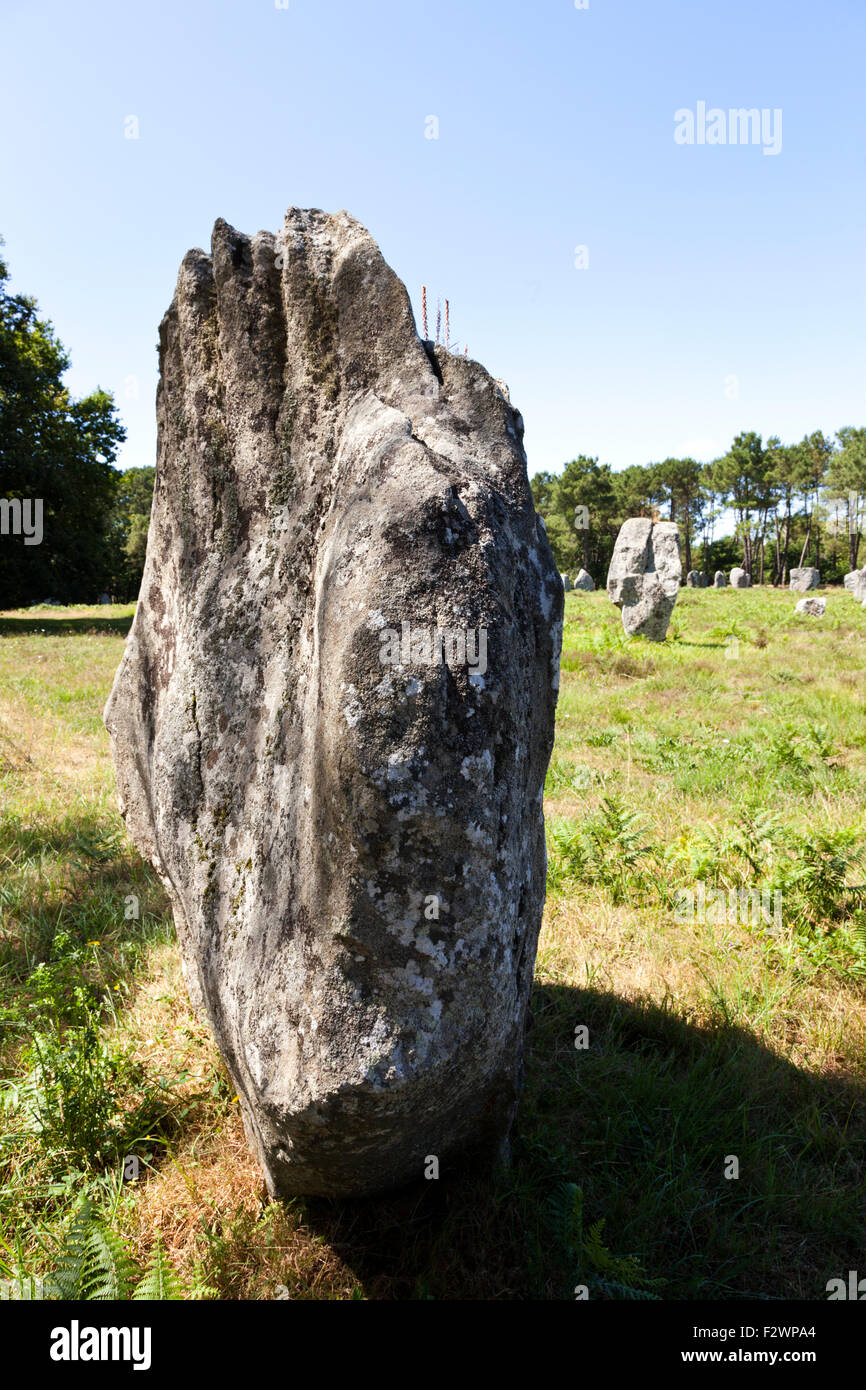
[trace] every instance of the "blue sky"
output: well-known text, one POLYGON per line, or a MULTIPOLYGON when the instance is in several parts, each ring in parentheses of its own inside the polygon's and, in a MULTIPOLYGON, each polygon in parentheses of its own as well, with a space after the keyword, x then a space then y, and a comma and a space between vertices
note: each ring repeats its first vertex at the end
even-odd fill
POLYGON ((451 302, 452 333, 509 388, 525 419, 530 471, 554 469, 582 451, 618 467, 685 453, 711 459, 743 428, 796 440, 808 430, 866 423, 864 97, 866 5, 860 0, 591 0, 585 10, 568 0, 498 0, 287 0, 186 0, 144 4, 5 0, 0 98, 0 223, 15 289, 35 294, 73 358, 68 383, 77 395, 99 385, 114 391, 130 436, 119 460, 124 467, 155 462, 156 327, 171 298, 180 260, 189 246, 207 246, 218 215, 247 232, 280 227, 286 206, 345 207, 368 227, 409 290, 420 322, 420 288, 451 302), (707 107, 782 110, 782 150, 767 156, 760 145, 675 143, 675 112, 707 107), (139 139, 124 138, 128 116, 137 116, 139 139), (577 246, 588 247, 588 267, 575 268, 577 246))

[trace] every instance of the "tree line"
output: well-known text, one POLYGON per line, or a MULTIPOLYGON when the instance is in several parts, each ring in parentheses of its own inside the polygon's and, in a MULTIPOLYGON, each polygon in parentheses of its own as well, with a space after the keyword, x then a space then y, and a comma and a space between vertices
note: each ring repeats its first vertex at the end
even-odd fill
POLYGON ((643 516, 679 523, 686 569, 701 568, 707 573, 741 564, 754 583, 786 584, 791 567, 808 564, 821 569, 824 581, 839 582, 848 571, 857 568, 866 506, 866 428, 845 426, 830 437, 818 430, 791 444, 750 431, 738 434, 726 454, 707 464, 691 458, 669 458, 659 463, 632 466, 618 472, 583 454, 568 463, 560 475, 540 471, 530 480, 535 506, 543 518, 559 569, 570 573, 583 566, 598 583, 605 578, 619 528, 628 517, 643 516), (734 515, 734 534, 716 538, 715 529, 725 513, 734 515))
POLYGON ((54 600, 60 602, 94 602, 105 592, 118 602, 136 597, 140 585, 155 469, 143 467, 122 472, 113 466, 118 448, 126 436, 110 393, 99 389, 76 401, 61 380, 70 360, 50 321, 40 318, 35 298, 8 292, 9 267, 0 256, 0 608, 54 600), (24 503, 31 508, 39 499, 42 536, 28 539, 19 526, 24 503))

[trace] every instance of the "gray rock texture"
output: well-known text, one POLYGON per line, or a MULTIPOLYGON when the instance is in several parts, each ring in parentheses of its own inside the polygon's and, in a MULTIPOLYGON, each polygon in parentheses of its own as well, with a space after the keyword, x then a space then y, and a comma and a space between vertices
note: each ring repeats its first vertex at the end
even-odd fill
POLYGON ((675 523, 668 522, 654 523, 648 518, 631 518, 624 523, 617 538, 607 578, 607 587, 610 598, 621 609, 624 630, 629 636, 638 635, 653 641, 664 641, 679 590, 682 570, 679 552, 679 532, 675 523))
POLYGON ((691 570, 686 577, 686 583, 687 587, 698 588, 704 588, 708 586, 708 580, 706 575, 702 572, 691 570))
POLYGON ((246 1130, 273 1194, 365 1195, 423 1177, 427 1159, 499 1153, 513 1116, 545 884, 542 790, 552 744, 562 625, 563 586, 528 487, 522 420, 483 366, 419 339, 407 293, 366 230, 348 214, 292 209, 280 234, 243 235, 218 220, 209 255, 194 249, 183 260, 173 301, 161 324, 156 485, 139 605, 106 711, 126 827, 171 896, 190 997, 205 1009, 240 1099, 246 1130))
POLYGON ((826 598, 814 596, 801 599, 796 605, 795 612, 814 617, 824 617, 826 609, 826 598))
POLYGON ((850 572, 844 577, 844 587, 861 603, 866 602, 866 566, 864 568, 850 572))
POLYGON ((820 571, 814 567, 796 567, 791 569, 789 576, 789 590, 800 592, 807 592, 818 587, 820 580, 820 571))
POLYGON ((728 580, 726 574, 722 571, 716 571, 714 577, 713 586, 716 588, 723 588, 728 586, 728 580))
POLYGON ((562 582, 564 592, 568 592, 572 590, 572 582, 570 576, 565 573, 560 573, 560 578, 562 582))
POLYGON ((595 591, 595 585, 593 579, 585 569, 581 568, 576 576, 574 580, 574 589, 590 592, 595 591))
POLYGON ((735 567, 730 574, 730 586, 733 588, 742 589, 749 588, 751 584, 750 578, 747 572, 743 568, 735 567))

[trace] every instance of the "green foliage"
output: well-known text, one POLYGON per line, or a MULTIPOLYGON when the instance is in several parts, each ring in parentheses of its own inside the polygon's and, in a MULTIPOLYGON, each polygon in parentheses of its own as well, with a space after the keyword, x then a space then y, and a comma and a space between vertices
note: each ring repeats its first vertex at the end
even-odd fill
POLYGON ((150 1301, 180 1300, 211 1295, 212 1291, 197 1283, 187 1286, 173 1268, 158 1236, 146 1271, 138 1269, 126 1243, 94 1210, 90 1202, 86 1199, 75 1213, 56 1253, 54 1268, 45 1281, 46 1296, 50 1298, 75 1301, 113 1301, 117 1300, 150 1301))
POLYGON ((52 1172, 64 1169, 72 1164, 87 1172, 105 1169, 164 1128, 180 1105, 173 1084, 154 1077, 119 1044, 106 1041, 102 1029, 104 1015, 112 1010, 117 987, 110 989, 99 967, 99 942, 78 943, 65 929, 56 930, 48 959, 36 963, 28 978, 27 1039, 20 1056, 20 1074, 16 1079, 0 1083, 0 1110, 17 1125, 19 1133, 33 1137, 52 1172))
POLYGON ((620 798, 608 796, 602 798, 599 809, 579 824, 569 821, 551 824, 548 874, 551 891, 559 890, 568 882, 596 883, 608 892, 613 902, 618 903, 646 892, 648 884, 647 871, 659 852, 655 847, 645 842, 645 826, 641 816, 628 809, 620 798))
POLYGON ((111 568, 109 588, 115 601, 131 600, 137 597, 143 571, 155 476, 154 467, 130 468, 115 474, 113 501, 109 521, 110 552, 111 568))
POLYGON ((58 1253, 56 1266, 46 1282, 49 1296, 65 1300, 120 1300, 128 1298, 133 1278, 133 1263, 121 1238, 95 1216, 89 1202, 85 1201, 74 1216, 58 1253))
POLYGON ((5 1107, 20 1114, 26 1129, 35 1134, 46 1154, 65 1165, 68 1161, 97 1166, 116 1158, 123 1148, 126 1126, 122 1121, 119 1099, 125 1084, 137 1078, 123 1056, 107 1049, 91 1022, 86 1027, 62 1029, 50 1023, 43 1032, 36 1033, 26 1051, 25 1065, 31 1067, 23 1079, 6 1090, 5 1107))
POLYGON ((167 1257, 162 1246, 161 1239, 157 1237, 151 1259, 143 1276, 137 1285, 132 1295, 133 1301, 177 1301, 189 1296, 167 1257))
POLYGON ((556 758, 550 762, 545 781, 545 794, 550 795, 561 795, 568 793, 579 795, 585 792, 594 779, 593 773, 588 768, 576 767, 556 758))
POLYGON ((29 296, 9 294, 7 264, 0 258, 0 497, 42 502, 42 543, 27 545, 23 535, 5 536, 0 551, 0 608, 51 598, 61 601, 95 600, 106 581, 108 566, 107 528, 114 487, 113 459, 126 434, 117 417, 112 397, 100 388, 81 400, 73 399, 61 380, 70 362, 49 321, 39 319, 36 301, 29 296))
POLYGON ((585 1233, 583 1210, 584 1197, 582 1189, 573 1182, 562 1182, 555 1188, 548 1201, 548 1218, 554 1241, 570 1260, 572 1281, 585 1285, 589 1293, 616 1299, 645 1299, 658 1300, 659 1295, 652 1291, 664 1286, 665 1279, 648 1277, 637 1255, 614 1256, 602 1240, 605 1218, 598 1219, 585 1233))

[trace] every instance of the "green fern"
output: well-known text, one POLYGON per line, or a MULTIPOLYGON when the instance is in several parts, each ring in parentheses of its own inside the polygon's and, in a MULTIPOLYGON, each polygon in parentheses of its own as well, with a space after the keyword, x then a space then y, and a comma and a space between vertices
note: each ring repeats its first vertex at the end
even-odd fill
POLYGON ((59 1251, 55 1268, 47 1281, 51 1297, 63 1300, 75 1300, 81 1297, 80 1291, 88 1252, 88 1241, 93 1215, 89 1202, 85 1199, 75 1214, 59 1251))
POLYGON ((564 1182, 556 1187, 548 1199, 549 1222, 554 1240, 564 1249, 581 1250, 583 1243, 583 1192, 576 1184, 564 1182))
POLYGON ((649 1278, 637 1256, 616 1257, 602 1242, 605 1218, 595 1221, 584 1237, 583 1192, 575 1183, 561 1183, 548 1198, 549 1225, 556 1243, 574 1260, 574 1279, 587 1285, 591 1292, 614 1298, 646 1300, 659 1300, 659 1295, 651 1291, 664 1285, 665 1279, 649 1278))
MULTIPOLYGON (((583 1246, 583 1251, 587 1259, 594 1269, 598 1270, 602 1277, 599 1283, 611 1282, 616 1285, 625 1287, 632 1291, 630 1296, 634 1297, 637 1290, 649 1290, 660 1286, 666 1281, 648 1277, 640 1261, 633 1254, 622 1257, 613 1256, 601 1239, 606 1219, 602 1218, 591 1226, 583 1246)), ((643 1296, 658 1297, 653 1294, 643 1296)))
POLYGON ((185 1295, 182 1284, 165 1254, 160 1238, 157 1237, 156 1245, 145 1273, 132 1294, 133 1301, 173 1301, 182 1300, 185 1295))
POLYGON ((136 1270, 126 1246, 119 1236, 101 1223, 94 1221, 88 1236, 87 1255, 81 1281, 81 1298, 93 1301, 114 1301, 128 1299, 136 1270))
POLYGON ((124 1240, 94 1213, 86 1199, 76 1212, 58 1251, 56 1267, 47 1282, 48 1297, 78 1301, 148 1300, 152 1301, 193 1299, 213 1296, 215 1291, 199 1283, 186 1287, 168 1260, 159 1237, 147 1268, 143 1274, 136 1265, 124 1240))

